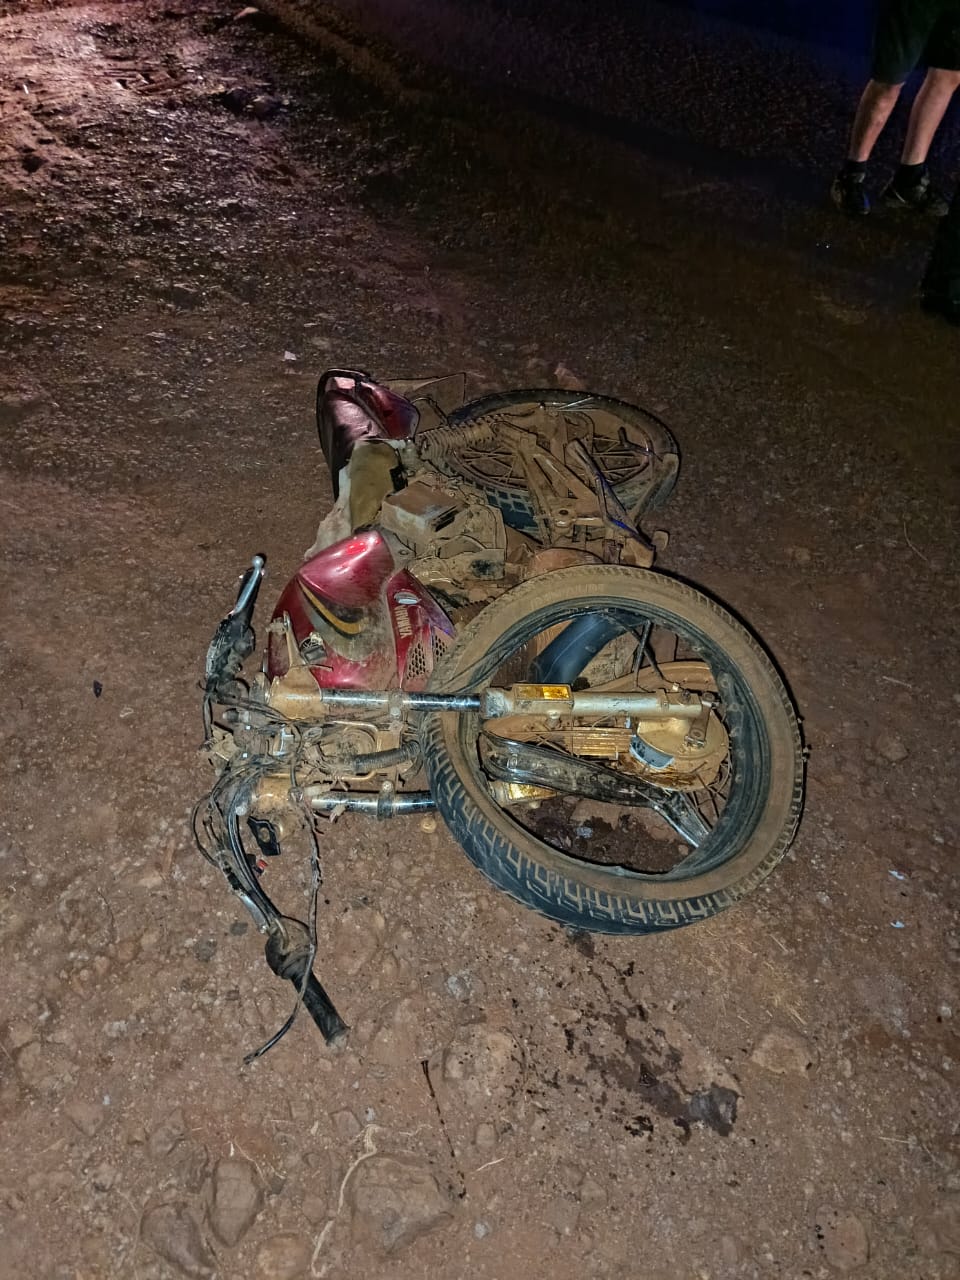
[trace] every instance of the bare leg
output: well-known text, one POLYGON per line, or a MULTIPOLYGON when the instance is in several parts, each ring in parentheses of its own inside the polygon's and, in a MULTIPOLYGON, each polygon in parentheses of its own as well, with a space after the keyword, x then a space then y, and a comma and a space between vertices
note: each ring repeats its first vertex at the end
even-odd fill
POLYGON ((960 72, 930 68, 911 108, 901 163, 907 165, 917 165, 925 162, 932 141, 955 91, 960 84, 960 72))
POLYGON ((870 80, 863 92, 853 123, 848 154, 848 160, 863 162, 868 160, 875 144, 887 121, 900 95, 902 84, 891 85, 874 80, 870 80))

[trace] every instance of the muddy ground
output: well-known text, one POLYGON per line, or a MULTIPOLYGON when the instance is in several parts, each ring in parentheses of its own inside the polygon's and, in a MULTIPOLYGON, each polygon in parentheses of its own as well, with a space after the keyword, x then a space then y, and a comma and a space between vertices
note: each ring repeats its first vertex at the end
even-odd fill
POLYGON ((31 4, 0 2, 0 292, 4 677, 0 1025, 0 1276, 74 1280, 195 1276, 682 1280, 858 1274, 872 1279, 960 1277, 960 1184, 956 770, 956 494, 960 334, 919 314, 911 291, 927 233, 878 221, 873 229, 839 227, 812 199, 761 219, 711 207, 695 168, 461 94, 328 17, 309 44, 220 3, 31 4), (344 817, 325 832, 319 968, 354 1030, 336 1057, 304 1021, 252 1068, 240 1062, 290 1011, 239 906, 194 852, 187 819, 209 776, 201 758, 197 684, 205 644, 250 553, 267 552, 274 591, 295 566, 330 498, 310 415, 315 377, 328 364, 388 375, 467 369, 472 391, 552 382, 560 365, 591 386, 648 405, 669 420, 684 449, 680 486, 661 520, 672 536, 662 565, 719 593, 763 635, 792 683, 810 749, 807 811, 791 857, 751 901, 695 929, 639 941, 567 934, 494 892, 441 829, 344 817))

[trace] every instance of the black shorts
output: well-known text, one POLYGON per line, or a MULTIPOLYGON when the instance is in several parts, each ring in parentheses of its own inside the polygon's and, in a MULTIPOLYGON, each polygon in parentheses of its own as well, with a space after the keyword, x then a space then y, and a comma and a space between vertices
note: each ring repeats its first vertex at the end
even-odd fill
POLYGON ((960 0, 882 0, 875 31, 871 77, 885 84, 899 84, 904 82, 918 65, 960 71, 960 0))

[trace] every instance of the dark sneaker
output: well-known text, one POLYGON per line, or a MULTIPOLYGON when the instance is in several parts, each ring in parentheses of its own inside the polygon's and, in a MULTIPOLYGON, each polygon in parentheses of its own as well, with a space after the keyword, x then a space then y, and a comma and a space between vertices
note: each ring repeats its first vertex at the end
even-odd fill
POLYGON ((916 183, 910 186, 899 186, 895 179, 889 183, 882 194, 883 203, 891 208, 914 211, 937 217, 945 217, 949 207, 948 202, 933 185, 928 174, 924 174, 916 183))
POLYGON ((867 215, 870 211, 870 201, 864 188, 865 176, 864 172, 851 172, 841 171, 834 180, 830 193, 833 204, 843 213, 855 217, 867 215))

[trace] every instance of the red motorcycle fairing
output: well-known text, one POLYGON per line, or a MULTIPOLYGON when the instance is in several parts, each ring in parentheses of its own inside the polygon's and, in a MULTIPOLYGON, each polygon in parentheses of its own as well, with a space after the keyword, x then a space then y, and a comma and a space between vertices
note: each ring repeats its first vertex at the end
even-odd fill
MULTIPOLYGON (((414 691, 423 689, 437 661, 452 642, 455 629, 449 618, 417 579, 396 564, 393 554, 383 535, 373 529, 349 536, 318 553, 300 567, 281 595, 271 621, 288 618, 297 650, 306 653, 311 671, 320 688, 403 688, 414 691), (315 660, 311 648, 319 653, 315 660)), ((287 640, 279 629, 270 628, 264 671, 270 679, 282 677, 290 668, 287 640)))
POLYGON ((339 476, 358 441, 372 439, 406 439, 412 436, 419 420, 419 412, 410 401, 359 372, 334 370, 323 375, 319 381, 317 395, 317 422, 321 445, 329 469, 335 500, 339 495, 339 476))

